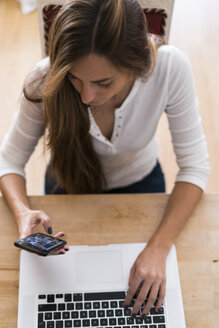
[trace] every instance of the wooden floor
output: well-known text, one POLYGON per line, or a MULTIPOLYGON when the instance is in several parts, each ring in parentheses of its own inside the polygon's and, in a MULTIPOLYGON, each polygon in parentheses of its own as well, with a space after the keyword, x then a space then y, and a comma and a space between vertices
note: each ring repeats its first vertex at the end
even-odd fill
MULTIPOLYGON (((203 121, 203 125, 207 140, 210 157, 211 173, 207 189, 209 191, 219 191, 219 175, 218 171, 219 161, 219 66, 218 60, 219 58, 219 39, 218 35, 219 27, 219 0, 193 0, 189 1, 175 0, 175 6, 173 16, 169 43, 179 47, 188 57, 192 65, 195 79, 197 94, 199 99, 200 111, 203 121)), ((24 16, 20 10, 19 3, 15 0, 0 0, 0 85, 1 95, 0 120, 0 143, 8 130, 17 107, 18 100, 25 78, 36 62, 41 59, 41 55, 39 31, 37 12, 24 16)), ((160 146, 160 159, 165 173, 167 184, 167 190, 169 193, 172 189, 177 169, 166 118, 162 117, 157 133, 160 146)), ((27 175, 27 187, 29 195, 36 195, 41 193, 46 162, 44 158, 42 148, 40 143, 35 152, 30 159, 26 169, 27 175)))

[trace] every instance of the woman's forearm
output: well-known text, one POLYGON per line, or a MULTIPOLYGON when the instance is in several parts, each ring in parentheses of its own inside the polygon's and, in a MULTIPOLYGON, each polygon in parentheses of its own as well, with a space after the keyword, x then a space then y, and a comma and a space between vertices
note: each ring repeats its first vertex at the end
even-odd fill
POLYGON ((26 191, 26 186, 25 179, 21 176, 17 174, 8 174, 0 178, 0 187, 1 191, 9 206, 18 224, 19 224, 19 220, 23 213, 29 209, 30 209, 30 206, 28 202, 26 191))
POLYGON ((148 246, 157 247, 168 253, 172 245, 175 241, 178 235, 186 222, 192 214, 192 213, 199 201, 203 192, 200 188, 190 183, 184 182, 177 182, 169 198, 166 209, 161 222, 156 231, 148 243, 148 246))

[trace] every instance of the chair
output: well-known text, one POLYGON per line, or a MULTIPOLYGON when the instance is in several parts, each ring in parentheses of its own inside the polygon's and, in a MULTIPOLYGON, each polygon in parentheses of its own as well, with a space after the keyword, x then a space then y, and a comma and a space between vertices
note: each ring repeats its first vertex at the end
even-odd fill
MULTIPOLYGON (((162 37, 167 45, 168 42, 171 22, 174 3, 174 0, 138 0, 143 9, 147 19, 149 33, 162 37)), ((48 55, 48 37, 50 28, 53 20, 62 6, 65 2, 65 0, 37 0, 37 5, 39 18, 40 32, 42 52, 42 56, 44 57, 48 55)))

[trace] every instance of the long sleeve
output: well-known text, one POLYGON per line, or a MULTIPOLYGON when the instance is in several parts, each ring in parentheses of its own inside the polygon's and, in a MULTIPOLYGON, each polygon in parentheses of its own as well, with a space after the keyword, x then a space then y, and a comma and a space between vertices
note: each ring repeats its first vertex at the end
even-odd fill
POLYGON ((182 52, 175 48, 172 55, 168 89, 168 103, 166 109, 171 135, 177 163, 180 169, 176 178, 176 182, 179 181, 190 182, 205 190, 209 174, 208 154, 205 137, 203 132, 201 119, 198 110, 198 101, 196 95, 192 71, 189 63, 186 57, 182 52))
MULTIPOLYGON (((0 148, 0 177, 7 174, 14 173, 25 177, 25 166, 34 150, 39 140, 43 133, 43 120, 42 103, 36 103, 26 99, 23 92, 18 102, 18 108, 14 116, 13 121, 9 130, 5 136, 2 144, 0 148)), ((40 98, 42 82, 48 70, 49 64, 49 58, 47 57, 36 64, 26 81, 26 88, 28 95, 34 98, 40 98)))
POLYGON ((9 130, 4 139, 0 149, 0 176, 2 176, 11 173, 15 173, 21 175, 25 177, 24 169, 26 164, 36 145, 43 132, 42 115, 41 105, 28 101, 22 93, 21 98, 19 102, 18 110, 15 114, 12 124, 9 130))

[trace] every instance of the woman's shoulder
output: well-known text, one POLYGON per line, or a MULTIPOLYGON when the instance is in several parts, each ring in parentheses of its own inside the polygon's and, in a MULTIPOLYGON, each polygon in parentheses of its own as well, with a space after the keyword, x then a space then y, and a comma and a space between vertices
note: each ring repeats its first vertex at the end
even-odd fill
POLYGON ((36 64, 28 76, 27 76, 24 87, 26 91, 29 95, 39 97, 41 92, 40 92, 46 76, 47 76, 50 65, 50 62, 49 57, 47 57, 36 63, 36 64))
POLYGON ((190 67, 190 63, 186 55, 183 51, 176 47, 172 45, 163 45, 159 47, 157 57, 157 63, 160 69, 163 68, 163 69, 168 68, 172 70, 182 70, 186 67, 190 67))
POLYGON ((47 73, 50 66, 50 62, 49 57, 46 57, 44 58, 35 64, 35 65, 30 73, 30 77, 35 78, 39 78, 46 74, 47 73))

